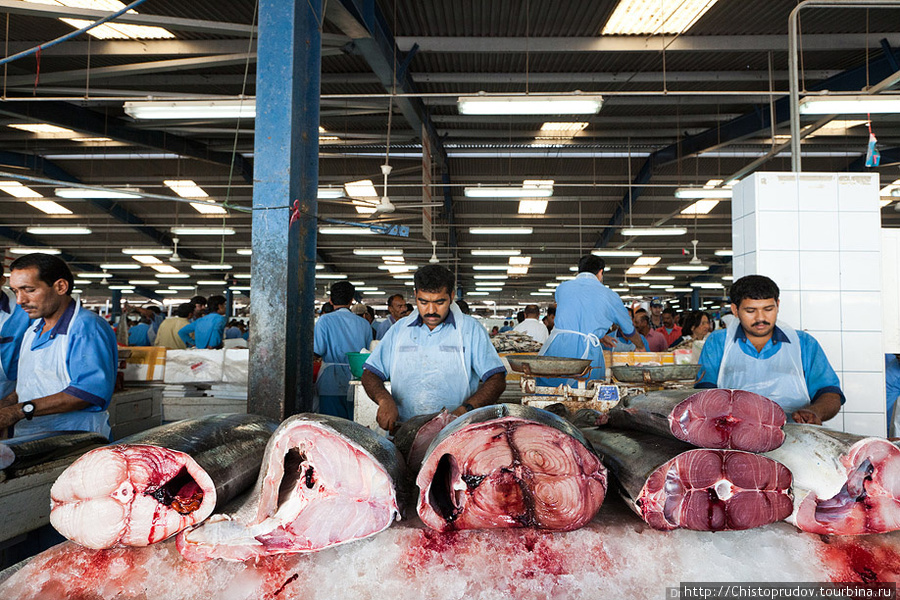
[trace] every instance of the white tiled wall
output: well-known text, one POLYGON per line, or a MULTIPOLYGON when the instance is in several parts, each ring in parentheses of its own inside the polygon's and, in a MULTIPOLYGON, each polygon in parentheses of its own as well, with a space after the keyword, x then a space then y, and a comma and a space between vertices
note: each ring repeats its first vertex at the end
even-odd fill
POLYGON ((782 173, 756 173, 735 185, 732 203, 734 278, 757 273, 773 278, 781 289, 779 319, 798 329, 805 330, 817 339, 839 377, 847 402, 837 417, 825 424, 832 428, 865 435, 885 435, 886 428, 883 350, 882 346, 881 239, 878 174, 782 173))

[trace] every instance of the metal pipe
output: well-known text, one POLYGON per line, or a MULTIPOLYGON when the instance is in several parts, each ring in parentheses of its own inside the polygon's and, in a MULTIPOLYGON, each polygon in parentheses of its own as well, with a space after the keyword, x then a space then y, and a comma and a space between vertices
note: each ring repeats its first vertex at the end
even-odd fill
POLYGON ((800 10, 807 7, 855 8, 866 7, 900 8, 896 0, 802 0, 791 12, 789 18, 789 70, 790 104, 791 152, 792 172, 801 173, 799 107, 799 80, 798 57, 798 23, 800 10))

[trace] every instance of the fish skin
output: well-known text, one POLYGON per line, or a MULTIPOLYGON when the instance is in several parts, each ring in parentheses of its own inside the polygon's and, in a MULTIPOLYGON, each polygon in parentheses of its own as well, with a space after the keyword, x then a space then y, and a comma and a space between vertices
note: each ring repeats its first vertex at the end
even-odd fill
POLYGON ((794 510, 787 520, 803 531, 821 534, 857 535, 900 530, 900 448, 883 438, 861 436, 806 424, 787 424, 784 428, 786 439, 780 448, 767 452, 766 456, 782 462, 794 473, 794 510))
POLYGON ((433 440, 445 426, 457 418, 457 417, 443 408, 439 413, 433 413, 414 417, 401 424, 393 439, 394 443, 405 459, 410 474, 415 475, 420 468, 427 449, 433 440))
POLYGON ((791 473, 784 465, 756 454, 729 449, 700 449, 681 441, 644 432, 601 427, 583 430, 618 483, 621 495, 628 505, 652 527, 663 530, 682 528, 713 531, 746 529, 782 520, 790 514, 792 503, 790 492, 791 473))
POLYGON ((36 472, 48 467, 54 468, 60 463, 56 462, 67 458, 71 459, 85 452, 108 444, 108 440, 103 435, 93 432, 66 431, 34 435, 22 438, 14 438, 4 441, 0 446, 4 446, 15 456, 15 460, 5 467, 7 477, 12 478, 36 472))
POLYGON ((130 436, 116 444, 93 450, 80 457, 61 474, 51 489, 51 524, 67 538, 91 548, 107 548, 120 545, 142 546, 163 540, 208 517, 217 505, 221 506, 250 485, 257 474, 266 442, 277 425, 276 421, 255 415, 214 415, 169 424, 130 436))
POLYGON ((254 489, 232 514, 216 514, 200 527, 180 533, 176 541, 178 549, 188 561, 199 562, 215 558, 239 562, 268 555, 313 552, 377 534, 401 517, 401 507, 408 494, 406 469, 402 456, 391 442, 360 424, 340 418, 311 413, 292 416, 283 422, 269 440, 260 472, 254 489), (290 477, 285 476, 285 465, 293 468, 290 477))
POLYGON ((418 514, 425 524, 438 531, 507 527, 531 527, 564 531, 576 529, 590 521, 599 509, 606 492, 606 470, 580 431, 567 421, 547 411, 522 405, 500 404, 480 408, 470 412, 446 426, 430 445, 417 479, 419 489, 418 514))
POLYGON ((730 449, 754 452, 764 452, 778 447, 785 440, 781 428, 787 419, 780 406, 765 397, 746 391, 715 388, 706 390, 669 390, 649 392, 626 398, 609 413, 609 424, 616 428, 638 430, 676 439, 704 448, 730 449))

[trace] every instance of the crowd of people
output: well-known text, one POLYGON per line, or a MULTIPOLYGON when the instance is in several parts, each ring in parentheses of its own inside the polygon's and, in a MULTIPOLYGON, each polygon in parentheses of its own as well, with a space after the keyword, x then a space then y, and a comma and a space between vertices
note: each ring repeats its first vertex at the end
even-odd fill
POLYGON ((226 347, 246 347, 246 343, 249 339, 249 326, 243 321, 238 319, 226 320, 226 298, 218 294, 208 297, 194 296, 191 300, 176 307, 172 316, 165 317, 157 306, 131 307, 127 310, 126 344, 130 346, 158 346, 173 350, 190 348, 203 349, 216 349, 226 347))

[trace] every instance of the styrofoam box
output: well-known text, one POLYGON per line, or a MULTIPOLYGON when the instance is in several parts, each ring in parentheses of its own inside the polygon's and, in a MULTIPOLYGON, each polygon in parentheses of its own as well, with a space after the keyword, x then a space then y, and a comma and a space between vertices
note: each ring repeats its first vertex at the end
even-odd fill
POLYGON ((223 380, 223 368, 225 360, 225 350, 197 350, 169 350, 166 355, 166 369, 164 383, 204 383, 219 382, 223 380))

